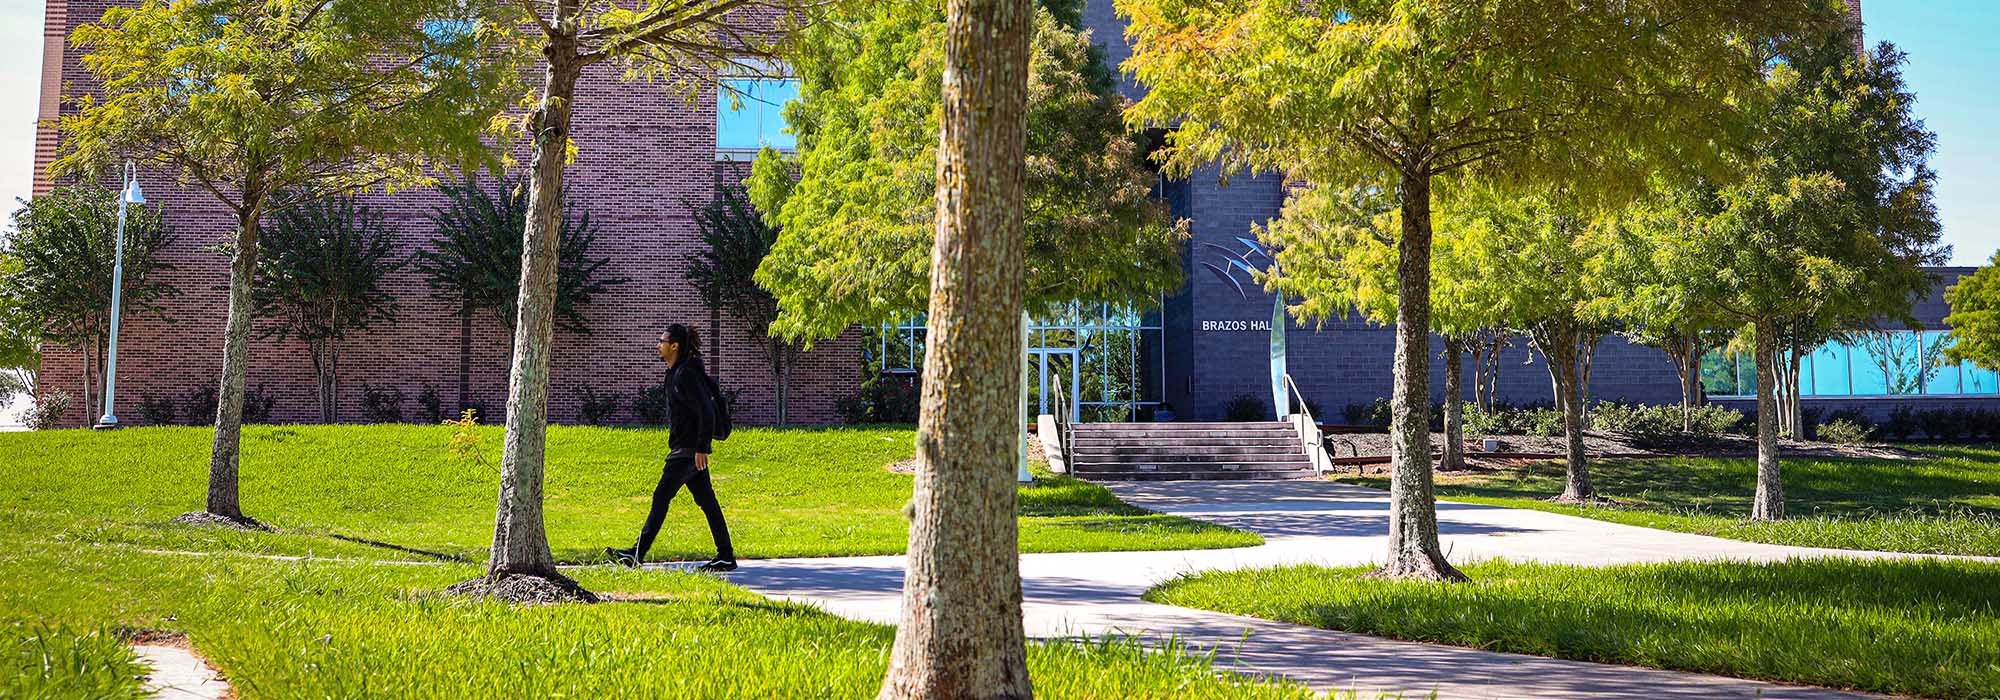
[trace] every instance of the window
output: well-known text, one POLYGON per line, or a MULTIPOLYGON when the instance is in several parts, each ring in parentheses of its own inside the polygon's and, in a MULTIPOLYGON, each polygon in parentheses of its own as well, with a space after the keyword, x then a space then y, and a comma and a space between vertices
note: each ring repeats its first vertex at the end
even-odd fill
MULTIPOLYGON (((1948 331, 1860 331, 1817 348, 1801 361, 1800 391, 1805 396, 2000 395, 2000 379, 1993 371, 1981 369, 1968 363, 1953 364, 1944 360, 1943 352, 1954 340, 1948 331)), ((1705 391, 1712 396, 1740 397, 1756 394, 1754 358, 1750 354, 1710 351, 1702 360, 1701 376, 1705 391)))
POLYGON ((794 79, 748 78, 725 78, 717 90, 717 154, 720 159, 735 156, 753 156, 766 146, 782 151, 793 151, 796 147, 795 137, 787 132, 782 112, 785 103, 798 98, 798 81, 794 79))

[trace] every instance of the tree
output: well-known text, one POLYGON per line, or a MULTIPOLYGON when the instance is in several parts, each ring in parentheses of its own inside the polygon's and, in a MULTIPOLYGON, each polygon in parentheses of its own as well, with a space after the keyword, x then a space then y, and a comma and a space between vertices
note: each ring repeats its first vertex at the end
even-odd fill
MULTIPOLYGON (((930 284, 939 123, 946 25, 941 1, 873 4, 803 31, 792 63, 800 79, 800 97, 785 109, 798 143, 795 157, 767 151, 758 157, 750 181, 751 200, 782 233, 756 280, 775 294, 781 310, 775 327, 786 337, 808 340, 830 337, 854 325, 888 322, 924 309, 930 284)), ((1166 205, 1149 197, 1157 175, 1144 165, 1142 139, 1125 131, 1115 80, 1088 33, 1076 28, 1076 3, 1057 0, 1036 8, 1030 52, 1026 187, 1027 302, 1032 313, 1051 313, 1074 301, 1127 303, 1169 292, 1180 283, 1185 224, 1174 223, 1166 205)))
POLYGON ((1028 0, 948 0, 939 142, 936 166, 936 231, 929 299, 929 346, 925 361, 908 557, 900 620, 879 699, 1030 698, 1026 665, 1014 476, 1024 339, 1019 327, 1024 310, 1026 189, 1030 38, 1035 22, 1028 0))
POLYGON ((259 338, 299 339, 306 347, 318 387, 320 418, 325 423, 337 422, 339 348, 348 335, 395 319, 395 296, 382 287, 383 278, 403 263, 391 259, 395 245, 381 213, 346 197, 319 200, 281 212, 259 241, 261 247, 253 292, 257 316, 267 320, 259 338))
POLYGON ((704 300, 713 300, 712 309, 728 308, 756 328, 764 329, 766 354, 777 389, 777 422, 782 425, 788 422, 788 398, 792 371, 803 348, 801 344, 786 339, 771 328, 779 315, 776 297, 756 283, 757 268, 769 254, 780 232, 762 219, 740 185, 717 183, 713 197, 706 203, 687 202, 695 212, 695 221, 705 248, 686 257, 687 276, 704 300))
MULTIPOLYGON (((35 356, 34 347, 45 341, 83 353, 81 409, 87 422, 100 414, 102 397, 97 395, 109 332, 118 225, 119 192, 92 184, 61 188, 27 203, 14 213, 14 229, 0 244, 0 259, 7 263, 0 281, 0 305, 8 308, 11 324, 21 324, 8 342, 14 362, 23 362, 35 356)), ((139 311, 167 320, 162 301, 179 293, 163 276, 174 267, 160 256, 173 239, 157 210, 135 205, 129 207, 125 235, 122 305, 126 311, 139 311)))
POLYGON ((253 525, 240 508, 237 475, 260 227, 264 217, 301 203, 299 192, 328 197, 375 188, 391 190, 430 182, 434 167, 472 169, 494 162, 481 133, 508 101, 503 87, 515 79, 516 69, 493 44, 507 26, 474 13, 482 6, 450 0, 412 0, 386 3, 273 0, 168 3, 150 0, 136 7, 111 7, 99 23, 78 27, 72 41, 89 51, 81 62, 100 82, 102 96, 73 96, 77 110, 60 121, 65 153, 51 169, 60 176, 90 176, 93 166, 129 157, 173 171, 226 206, 234 220, 219 396, 205 512, 188 515, 192 520, 253 525))
POLYGON ((1943 321, 1952 328, 1953 342, 1946 348, 1945 357, 1952 362, 1972 362, 1982 367, 2000 370, 2000 271, 2000 252, 1996 252, 1988 265, 1967 276, 1961 278, 1944 293, 1951 312, 1943 321))
POLYGON ((19 298, 6 292, 8 281, 22 269, 22 262, 0 247, 0 405, 9 404, 16 393, 36 397, 36 378, 41 362, 39 326, 21 306, 19 298))
POLYGON ((1160 156, 1171 174, 1186 176, 1214 162, 1226 173, 1255 169, 1281 172, 1319 187, 1341 190, 1373 186, 1398 197, 1402 230, 1397 245, 1395 386, 1392 399, 1392 514, 1385 576, 1463 580, 1438 547, 1427 428, 1433 187, 1439 179, 1483 180, 1501 184, 1565 185, 1613 194, 1632 189, 1655 167, 1713 165, 1758 94, 1763 58, 1756 41, 1828 17, 1828 6, 1792 1, 1578 3, 1555 0, 1376 0, 1365 2, 1234 0, 1117 0, 1118 11, 1129 17, 1134 56, 1124 65, 1149 91, 1127 114, 1134 124, 1171 128, 1160 156))
POLYGON ((804 13, 831 0, 642 0, 631 4, 577 0, 522 0, 504 4, 527 31, 523 41, 541 56, 542 77, 538 94, 518 123, 531 140, 526 190, 527 205, 503 451, 494 538, 486 576, 460 584, 456 590, 509 597, 591 599, 591 595, 556 570, 543 525, 543 484, 549 361, 555 324, 565 165, 578 155, 569 137, 578 81, 586 69, 601 63, 621 67, 628 78, 657 80, 691 99, 723 71, 748 69, 747 61, 777 58, 786 31, 805 20, 804 13))
MULTIPOLYGON (((1260 277, 1269 289, 1301 301, 1288 307, 1294 317, 1321 322, 1355 313, 1383 326, 1395 322, 1397 297, 1394 259, 1401 226, 1394 200, 1379 190, 1366 188, 1343 191, 1305 187, 1289 197, 1279 218, 1256 230, 1260 241, 1273 250, 1277 264, 1260 277)), ((1444 441, 1439 470, 1464 469, 1462 358, 1481 334, 1499 322, 1481 279, 1469 272, 1441 275, 1431 289, 1431 329, 1443 337, 1446 366, 1444 393, 1444 441)), ((1436 250, 1439 259, 1460 259, 1449 250, 1456 241, 1448 240, 1436 250)))
MULTIPOLYGON (((413 262, 437 298, 459 304, 459 411, 475 407, 470 392, 471 341, 475 317, 484 310, 510 332, 514 329, 521 277, 522 250, 528 211, 527 196, 520 183, 502 175, 495 190, 483 186, 475 175, 463 183, 440 186, 446 203, 429 216, 436 233, 431 246, 416 253, 413 262)), ((558 269, 554 309, 556 327, 568 332, 587 335, 591 331, 582 311, 594 297, 629 280, 605 276, 604 269, 611 259, 590 257, 598 233, 587 212, 564 216, 558 232, 558 269)))
POLYGON ((1851 53, 1853 28, 1802 37, 1783 46, 1768 78, 1775 100, 1760 121, 1755 153, 1728 178, 1709 185, 1669 189, 1637 220, 1656 242, 1651 264, 1660 271, 1657 295, 1685 294, 1746 329, 1757 367, 1758 484, 1751 515, 1757 521, 1783 518, 1784 504, 1777 440, 1781 419, 1779 349, 1790 348, 1792 362, 1841 324, 1870 324, 1880 317, 1902 317, 1908 323, 1912 295, 1929 291, 1934 283, 1923 266, 1941 263, 1946 256, 1931 200, 1933 174, 1926 164, 1935 139, 1910 112, 1915 100, 1901 81, 1902 54, 1886 42, 1864 57, 1851 53))
POLYGON ((1590 370, 1595 348, 1614 322, 1603 315, 1601 299, 1615 292, 1606 288, 1601 274, 1603 247, 1594 234, 1594 214, 1558 195, 1511 197, 1481 191, 1452 209, 1447 221, 1458 242, 1454 265, 1440 259, 1434 267, 1483 292, 1474 294, 1488 314, 1521 331, 1544 359, 1550 376, 1555 405, 1563 414, 1566 472, 1565 487, 1558 502, 1591 503, 1597 500, 1582 436, 1590 370))

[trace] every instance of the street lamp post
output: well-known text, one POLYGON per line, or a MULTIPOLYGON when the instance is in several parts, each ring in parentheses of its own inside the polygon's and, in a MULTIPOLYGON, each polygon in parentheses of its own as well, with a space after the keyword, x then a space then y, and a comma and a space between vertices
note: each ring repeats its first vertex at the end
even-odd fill
POLYGON ((114 248, 114 269, 109 336, 105 370, 104 413, 94 427, 98 429, 114 429, 120 426, 114 410, 117 370, 118 342, 121 322, 122 292, 122 270, 124 237, 129 205, 145 203, 136 175, 136 169, 132 161, 127 161, 124 170, 124 185, 120 193, 117 230, 114 248))

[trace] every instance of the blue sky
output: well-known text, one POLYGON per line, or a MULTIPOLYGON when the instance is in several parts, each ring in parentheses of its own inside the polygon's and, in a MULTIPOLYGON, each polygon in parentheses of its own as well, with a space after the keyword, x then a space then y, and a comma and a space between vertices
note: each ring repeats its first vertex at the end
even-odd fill
MULTIPOLYGON (((1938 150, 1932 162, 1940 177, 1937 201, 1946 241, 1954 247, 1953 264, 1982 265, 2000 246, 2000 49, 1993 46, 2000 35, 2000 3, 1993 0, 1867 0, 1863 4, 1869 42, 1894 41, 1911 55, 1906 74, 1919 99, 1917 111, 1939 138, 1938 150)), ((0 101, 0 226, 10 222, 15 198, 26 196, 30 189, 34 125, 42 47, 42 2, 38 0, 0 0, 0 94, 8 98, 0 101)))

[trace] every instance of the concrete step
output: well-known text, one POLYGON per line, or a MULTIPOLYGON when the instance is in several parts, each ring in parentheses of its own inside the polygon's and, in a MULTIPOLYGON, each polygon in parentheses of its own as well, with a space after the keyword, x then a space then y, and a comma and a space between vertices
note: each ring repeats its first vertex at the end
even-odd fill
POLYGON ((1288 423, 1277 421, 1264 421, 1260 422, 1169 422, 1147 423, 1077 423, 1072 425, 1080 432, 1117 431, 1135 429, 1160 430, 1192 430, 1196 431, 1209 430, 1260 429, 1291 429, 1288 423))
POLYGON ((1298 461, 1238 462, 1167 462, 1145 463, 1081 463, 1074 465, 1072 471, 1079 474, 1172 472, 1195 471, 1218 471, 1231 472, 1312 470, 1309 461, 1298 461))
POLYGON ((1218 429, 1194 430, 1158 430, 1146 428, 1132 428, 1123 430, 1076 431, 1072 435, 1077 439, 1109 439, 1139 441, 1194 439, 1240 439, 1296 437, 1298 433, 1288 428, 1218 429))
POLYGON ((1202 454, 1169 452, 1157 453, 1078 452, 1071 462, 1082 464, 1186 463, 1229 463, 1304 462, 1308 461, 1301 449, 1289 451, 1240 451, 1202 454))
POLYGON ((1149 438, 1132 440, 1110 437, 1096 437, 1077 435, 1072 438, 1072 444, 1080 451, 1097 448, 1154 447, 1165 449, 1227 447, 1274 447, 1299 449, 1301 442, 1294 433, 1278 437, 1191 437, 1149 438))
POLYGON ((1311 478, 1315 473, 1310 469, 1303 470, 1211 471, 1191 470, 1177 471, 1077 473, 1080 477, 1092 480, 1107 481, 1221 480, 1277 480, 1311 478))

